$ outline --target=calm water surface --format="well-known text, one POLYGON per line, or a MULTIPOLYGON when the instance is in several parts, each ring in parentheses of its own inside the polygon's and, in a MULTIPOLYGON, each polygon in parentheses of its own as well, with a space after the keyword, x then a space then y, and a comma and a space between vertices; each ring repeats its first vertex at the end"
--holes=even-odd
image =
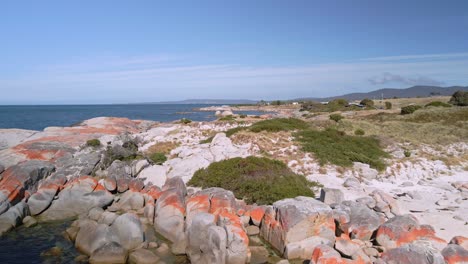
MULTIPOLYGON (((69 126, 91 118, 104 116, 117 117, 126 117, 130 119, 137 119, 167 122, 178 120, 182 118, 187 118, 196 121, 210 121, 215 120, 214 112, 203 112, 193 110, 196 108, 211 106, 202 104, 194 105, 170 104, 159 105, 157 104, 126 104, 124 105, 52 105, 30 106, 0 106, 0 128, 18 128, 36 130, 41 130, 50 126, 69 126)), ((243 111, 242 113, 254 115, 259 115, 264 113, 257 111, 243 111)))

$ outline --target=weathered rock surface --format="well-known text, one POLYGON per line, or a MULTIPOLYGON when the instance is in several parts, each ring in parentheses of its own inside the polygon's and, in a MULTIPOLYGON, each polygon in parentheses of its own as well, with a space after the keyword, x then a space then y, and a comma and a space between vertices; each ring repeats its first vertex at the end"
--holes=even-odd
POLYGON ((146 249, 135 249, 137 250, 131 252, 129 256, 129 260, 128 260, 130 264, 155 264, 159 263, 160 258, 157 256, 152 252, 146 249))
POLYGON ((400 247, 390 249, 382 254, 382 260, 389 264, 405 263, 420 264, 444 264, 445 262, 443 256, 437 251, 431 248, 420 244, 407 244, 400 247))
MULTIPOLYGON (((55 167, 50 162, 35 160, 30 160, 8 168, 8 169, 1 174, 2 178, 0 182, 0 192, 7 196, 8 202, 13 206, 24 198, 26 192, 35 192, 40 180, 47 177, 54 171, 55 167)), ((4 204, 6 200, 0 200, 0 205, 4 204)))
POLYGON ((171 241, 177 246, 177 252, 184 253, 186 244, 186 238, 184 230, 185 220, 185 204, 186 188, 181 178, 175 177, 177 178, 168 179, 159 198, 156 203, 155 216, 155 227, 158 232, 171 241))
POLYGON ((379 227, 376 237, 377 243, 387 249, 391 249, 399 247, 417 240, 422 240, 428 242, 434 247, 441 249, 443 249, 447 243, 443 239, 436 237, 434 229, 430 226, 424 225, 420 225, 416 218, 410 215, 404 215, 400 216, 397 216, 389 220, 379 227))
POLYGON ((344 199, 344 195, 342 191, 338 189, 328 188, 322 188, 321 190, 320 197, 320 201, 324 202, 324 203, 329 205, 333 204, 337 204, 341 203, 344 199))
POLYGON ((445 248, 441 252, 443 256, 445 261, 449 264, 455 264, 468 263, 468 250, 467 250, 460 246, 455 244, 450 244, 445 248))
POLYGON ((41 213, 51 204, 53 199, 57 193, 60 187, 59 185, 52 181, 47 181, 46 183, 41 185, 39 189, 36 193, 32 194, 27 203, 28 203, 30 210, 32 216, 37 215, 41 213))
POLYGON ((104 245, 93 252, 89 260, 90 264, 106 264, 110 263, 115 264, 125 264, 127 261, 127 251, 119 244, 115 242, 111 242, 104 245))
POLYGON ((59 192, 58 199, 53 201, 49 208, 39 215, 41 220, 58 220, 70 218, 89 211, 92 207, 103 207, 109 205, 114 200, 114 196, 110 193, 101 185, 95 179, 88 176, 82 176, 66 184, 63 190, 59 192))
POLYGON ((312 198, 308 197, 297 197, 293 199, 285 199, 274 203, 272 207, 267 208, 261 227, 261 235, 276 248, 280 252, 284 253, 287 246, 291 243, 303 242, 307 244, 309 238, 316 236, 326 239, 333 244, 335 240, 335 224, 331 208, 327 205, 312 198))
POLYGON ((1 237, 4 233, 21 224, 24 217, 28 215, 29 215, 29 209, 26 203, 22 202, 18 202, 15 206, 11 207, 8 211, 0 215, 0 235, 1 237))
POLYGON ((119 244, 121 244, 125 249, 130 250, 137 248, 144 240, 144 231, 142 225, 138 216, 134 214, 130 213, 125 213, 114 220, 110 228, 111 232, 117 236, 119 244))
POLYGON ((361 203, 349 201, 346 201, 341 204, 335 208, 334 212, 339 214, 337 219, 338 221, 340 230, 345 233, 349 235, 353 238, 364 240, 369 240, 374 232, 381 225, 381 220, 377 213, 372 210, 367 206, 361 203))

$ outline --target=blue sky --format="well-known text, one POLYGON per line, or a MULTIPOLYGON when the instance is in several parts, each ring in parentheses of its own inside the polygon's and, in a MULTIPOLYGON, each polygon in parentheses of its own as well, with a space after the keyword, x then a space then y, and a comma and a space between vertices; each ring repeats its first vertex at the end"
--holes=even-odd
POLYGON ((415 85, 468 85, 468 1, 274 1, 19 1, 0 1, 0 104, 119 103, 176 100, 191 98, 213 98, 280 99, 328 96, 391 87, 397 88, 415 85))

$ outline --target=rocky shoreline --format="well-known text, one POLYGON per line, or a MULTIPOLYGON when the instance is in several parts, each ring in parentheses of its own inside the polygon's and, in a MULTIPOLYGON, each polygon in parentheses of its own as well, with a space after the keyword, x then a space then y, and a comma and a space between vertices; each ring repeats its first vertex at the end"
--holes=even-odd
MULTIPOLYGON (((294 151, 298 147, 284 138, 273 139, 270 155, 283 157, 290 168, 323 185, 319 197, 299 197, 280 200, 271 205, 253 205, 237 199, 231 191, 218 188, 203 189, 185 186, 197 170, 224 159, 260 155, 259 142, 252 140, 232 140, 222 132, 239 125, 224 122, 160 123, 148 121, 101 117, 87 120, 74 127, 51 127, 41 131, 0 129, 0 236, 20 225, 30 226, 43 222, 71 219, 76 219, 64 233, 83 255, 76 261, 95 263, 168 263, 168 256, 183 256, 179 262, 204 263, 283 263, 306 260, 315 263, 468 263, 468 176, 462 165, 449 167, 438 162, 422 158, 412 161, 400 160, 403 150, 397 146, 390 150, 393 161, 386 171, 379 172, 364 164, 356 163, 352 169, 342 172, 330 165, 322 167, 309 155, 300 156, 294 151), (173 144, 168 160, 159 165, 137 155, 160 145, 173 144), (98 139, 102 146, 88 146, 87 140, 98 139), (199 142, 214 134, 211 143, 199 142), (277 142, 285 139, 285 148, 277 142)), ((453 156, 463 156, 468 149, 466 142, 447 147, 453 156)), ((425 151, 436 151, 427 146, 425 151)), ((289 109, 284 115, 293 113, 289 109)))

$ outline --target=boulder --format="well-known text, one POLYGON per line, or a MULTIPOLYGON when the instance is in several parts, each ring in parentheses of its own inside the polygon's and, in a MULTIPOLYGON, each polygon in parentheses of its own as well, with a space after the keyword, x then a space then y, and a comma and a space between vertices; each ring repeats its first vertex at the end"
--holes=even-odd
POLYGON ((222 211, 218 211, 218 218, 217 225, 223 227, 226 233, 227 237, 226 263, 245 263, 249 260, 250 252, 248 247, 249 243, 249 239, 243 227, 243 224, 239 216, 236 215, 233 211, 227 208, 222 211))
POLYGON ((0 164, 0 174, 4 172, 5 168, 4 166, 0 164))
POLYGON ((137 178, 140 179, 144 180, 145 185, 150 183, 156 186, 161 187, 163 186, 167 179, 167 169, 169 169, 165 166, 159 165, 154 165, 146 167, 138 174, 137 178))
POLYGON ((390 195, 380 190, 375 190, 369 195, 376 201, 376 205, 374 208, 377 212, 381 212, 385 214, 386 216, 390 218, 396 215, 400 215, 402 214, 397 201, 390 195))
POLYGON ((360 181, 357 179, 353 177, 350 177, 346 179, 343 184, 344 187, 355 189, 359 189, 361 185, 360 181))
POLYGON ((29 215, 29 209, 26 203, 24 202, 19 202, 14 206, 9 208, 8 211, 0 215, 0 236, 12 229, 18 226, 22 223, 23 218, 29 215))
POLYGON ((141 160, 137 160, 132 162, 131 167, 131 174, 133 177, 137 177, 138 174, 145 168, 149 166, 149 162, 145 159, 141 160))
POLYGON ((351 240, 345 236, 341 236, 336 239, 335 248, 335 249, 343 255, 349 257, 353 256, 355 254, 361 249, 361 245, 358 243, 351 240))
POLYGON ((319 264, 324 263, 334 263, 338 264, 345 263, 342 259, 340 254, 331 247, 327 245, 319 245, 315 247, 311 256, 311 263, 319 264))
POLYGON ((112 232, 118 239, 119 244, 127 250, 131 250, 137 248, 144 240, 144 231, 142 225, 138 216, 134 214, 130 213, 126 213, 116 218, 110 228, 112 232))
POLYGON ((102 208, 112 203, 115 197, 109 192, 93 178, 88 176, 82 176, 68 183, 63 190, 59 192, 57 200, 53 200, 49 208, 40 214, 40 219, 45 221, 56 220, 61 220, 77 216, 84 213, 87 213, 91 208, 98 207, 102 208))
POLYGON ((376 179, 378 174, 378 172, 377 170, 370 167, 370 165, 363 163, 358 162, 354 162, 353 168, 359 175, 359 176, 368 180, 376 179))
POLYGON ((113 192, 117 190, 117 183, 115 179, 113 178, 107 178, 103 180, 103 185, 109 192, 113 192))
POLYGON ((9 194, 7 190, 0 190, 0 215, 7 211, 10 207, 10 203, 8 197, 9 194))
POLYGON ((320 197, 320 201, 324 202, 324 203, 329 205, 333 204, 337 204, 341 203, 344 199, 344 195, 342 191, 338 189, 328 188, 322 188, 321 191, 320 197))
POLYGON ((217 256, 226 254, 219 252, 215 252, 215 248, 210 248, 209 242, 209 235, 208 231, 210 227, 215 226, 215 215, 203 212, 199 212, 193 217, 191 225, 187 227, 187 248, 186 252, 192 263, 221 263, 226 260, 217 259, 217 256), (212 260, 218 260, 222 262, 212 262, 212 260))
POLYGON ((320 245, 324 245, 333 246, 333 243, 328 239, 317 236, 313 236, 296 242, 292 242, 286 245, 285 251, 283 256, 288 259, 308 259, 312 255, 315 248, 320 245))
POLYGON ((312 237, 317 236, 328 240, 333 244, 335 240, 335 224, 331 208, 327 205, 310 197, 304 197, 300 196, 293 199, 286 199, 275 202, 272 207, 268 207, 262 222, 261 229, 262 236, 275 248, 283 255, 288 244, 305 240, 312 237))
POLYGON ((89 210, 88 214, 88 218, 96 222, 100 220, 102 215, 105 211, 101 208, 100 207, 96 207, 89 210))
POLYGON ((443 256, 432 248, 426 246, 422 244, 412 243, 414 244, 407 244, 400 247, 390 249, 382 254, 381 258, 384 263, 393 264, 401 263, 422 264, 444 264, 445 262, 443 256))
POLYGON ((80 152, 73 155, 70 154, 58 159, 56 163, 57 169, 53 176, 56 178, 67 177, 75 177, 83 175, 91 175, 101 158, 101 152, 80 152))
POLYGON ((468 263, 468 250, 467 250, 460 246, 455 244, 448 244, 447 247, 442 250, 442 254, 445 260, 448 264, 457 264, 468 263))
POLYGON ((468 237, 458 236, 456 236, 451 239, 450 244, 454 244, 462 246, 465 250, 468 250, 468 237))
POLYGON ((59 185, 51 181, 50 181, 41 185, 38 191, 35 193, 31 195, 27 202, 29 206, 31 214, 32 216, 37 215, 43 212, 52 202, 60 187, 59 185))
POLYGON ((105 224, 107 225, 111 225, 119 215, 116 215, 118 214, 112 212, 104 211, 100 216, 98 220, 96 221, 99 223, 105 224))
POLYGON ((246 231, 249 236, 254 236, 259 234, 260 232, 260 231, 259 227, 255 226, 256 225, 251 225, 246 228, 246 231))
MULTIPOLYGON (((25 192, 27 191, 31 193, 36 191, 39 181, 49 176, 54 171, 55 167, 50 162, 37 160, 29 160, 10 167, 2 173, 2 179, 0 182, 0 191, 7 196, 10 204, 14 205, 20 201, 25 197, 25 192)), ((0 200, 0 204, 4 204, 6 200, 0 200)))
POLYGON ((193 195, 187 198, 186 201, 186 224, 187 230, 189 229, 192 223, 193 218, 199 214, 202 213, 208 213, 210 210, 210 198, 209 194, 200 192, 198 192, 193 195))
POLYGON ((168 179, 159 198, 156 203, 155 212, 155 223, 154 223, 156 230, 169 240, 174 243, 173 250, 177 248, 176 252, 185 253, 186 239, 184 230, 185 222, 185 204, 186 188, 181 178, 177 177, 176 178, 168 179))
POLYGON ((91 255, 89 259, 89 263, 94 264, 110 264, 108 263, 117 264, 125 264, 127 261, 127 251, 121 245, 116 242, 111 242, 106 244, 94 251, 91 255))
POLYGON ((129 178, 119 178, 121 179, 116 179, 117 187, 117 191, 120 193, 126 192, 129 188, 129 184, 130 180, 129 178))
POLYGON ((431 226, 425 225, 419 225, 419 223, 415 217, 411 215, 401 215, 388 220, 388 221, 381 225, 377 231, 376 238, 377 243, 387 249, 393 249, 413 242, 417 240, 423 240, 442 250, 447 243, 442 239, 435 236, 435 230, 431 226))
POLYGON ((118 180, 118 179, 129 178, 131 177, 132 170, 131 167, 130 167, 123 162, 119 160, 116 160, 112 162, 112 163, 107 170, 108 170, 108 177, 114 178, 118 180))
POLYGON ((128 262, 131 264, 155 264, 159 263, 159 257, 149 250, 140 248, 130 253, 128 262))
POLYGON ((345 201, 334 210, 340 210, 346 214, 347 216, 340 218, 338 222, 341 231, 349 235, 353 238, 363 240, 370 240, 373 234, 381 224, 381 220, 378 214, 367 206, 361 203, 350 201, 345 201), (349 217, 349 223, 348 221, 347 217, 349 217))
POLYGON ((119 200, 115 205, 116 206, 121 210, 125 211, 132 210, 138 210, 144 207, 145 201, 143 196, 141 193, 132 191, 128 191, 121 195, 121 196, 119 200))
POLYGON ((88 221, 81 225, 79 230, 76 236, 75 243, 76 248, 81 252, 89 256, 96 250, 100 248, 106 244, 116 240, 113 234, 108 225, 102 224, 98 224, 94 221, 88 221))
POLYGON ((267 263, 268 261, 269 253, 267 249, 265 247, 261 246, 252 246, 250 247, 249 248, 251 253, 250 264, 260 264, 267 263))
POLYGON ((249 211, 250 219, 254 225, 259 226, 260 226, 262 220, 265 213, 265 206, 255 206, 249 211))

